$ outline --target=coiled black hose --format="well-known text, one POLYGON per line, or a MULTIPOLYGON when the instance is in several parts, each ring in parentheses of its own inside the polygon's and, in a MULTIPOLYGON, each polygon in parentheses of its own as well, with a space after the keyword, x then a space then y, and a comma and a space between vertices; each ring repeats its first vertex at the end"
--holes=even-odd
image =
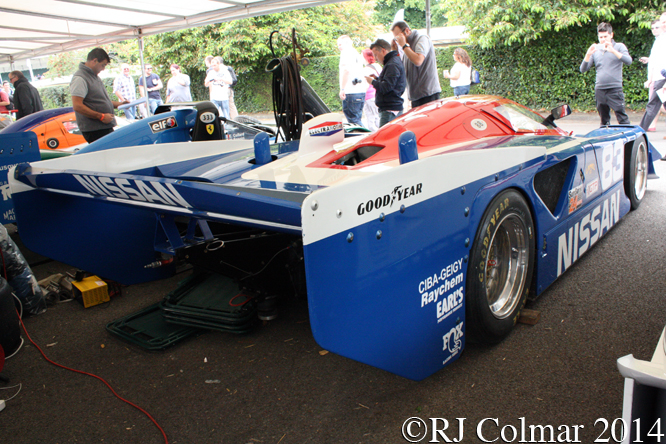
MULTIPOLYGON (((273 76, 272 85, 272 94, 274 115, 278 131, 278 136, 285 142, 300 139, 304 117, 301 83, 299 68, 296 62, 291 56, 272 59, 266 67, 266 71, 272 72, 273 76)), ((279 31, 273 31, 270 36, 269 43, 272 52, 275 57, 272 41, 273 35, 279 31)))

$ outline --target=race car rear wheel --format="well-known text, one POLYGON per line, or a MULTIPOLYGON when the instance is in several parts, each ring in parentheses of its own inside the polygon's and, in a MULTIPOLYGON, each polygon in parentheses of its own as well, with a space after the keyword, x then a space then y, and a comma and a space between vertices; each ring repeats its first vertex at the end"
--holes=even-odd
POLYGON ((49 138, 46 142, 47 146, 52 149, 54 149, 58 148, 59 144, 59 140, 56 138, 49 138))
POLYGON ((495 197, 484 213, 470 255, 470 265, 468 270, 466 286, 466 310, 467 330, 470 340, 488 344, 498 343, 510 333, 526 300, 533 275, 535 252, 534 223, 528 206, 522 195, 517 190, 507 190, 495 197))
POLYGON ((631 150, 626 150, 625 157, 625 191, 631 202, 631 210, 638 208, 645 194, 647 188, 648 166, 648 153, 647 144, 645 138, 641 136, 633 142, 631 150))

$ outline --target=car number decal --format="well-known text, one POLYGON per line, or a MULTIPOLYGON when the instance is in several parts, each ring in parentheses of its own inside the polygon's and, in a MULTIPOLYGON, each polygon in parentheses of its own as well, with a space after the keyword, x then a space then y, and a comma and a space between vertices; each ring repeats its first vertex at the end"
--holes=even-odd
POLYGON ((473 119, 471 122, 471 127, 479 131, 483 131, 487 129, 487 124, 484 120, 480 119, 473 119))

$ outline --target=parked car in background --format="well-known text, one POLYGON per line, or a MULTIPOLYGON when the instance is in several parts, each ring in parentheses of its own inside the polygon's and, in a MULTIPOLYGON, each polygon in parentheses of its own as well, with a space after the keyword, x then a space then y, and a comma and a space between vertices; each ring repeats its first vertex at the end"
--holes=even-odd
POLYGON ((17 121, 0 131, 0 135, 8 134, 27 131, 31 131, 36 134, 40 150, 45 150, 62 149, 85 143, 85 140, 79 131, 74 112, 72 107, 61 108, 41 111, 29 115, 17 121))

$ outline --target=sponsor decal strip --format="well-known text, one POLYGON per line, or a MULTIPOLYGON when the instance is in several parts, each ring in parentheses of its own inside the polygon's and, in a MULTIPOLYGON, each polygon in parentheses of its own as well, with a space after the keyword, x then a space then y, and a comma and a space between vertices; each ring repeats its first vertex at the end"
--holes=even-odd
POLYGON ((364 177, 359 176, 353 181, 349 180, 326 189, 318 190, 306 198, 303 205, 302 218, 304 229, 304 246, 369 222, 382 214, 386 216, 400 211, 403 204, 405 209, 482 180, 492 181, 497 172, 517 169, 520 164, 524 167, 520 174, 524 174, 537 164, 544 162, 546 151, 544 147, 510 147, 500 150, 483 150, 451 153, 444 156, 435 156, 401 165, 385 171, 370 174, 364 177))
POLYGON ((149 123, 152 133, 156 133, 164 131, 168 129, 174 128, 178 126, 175 117, 171 116, 149 123))
POLYGON ((462 338, 464 334, 463 329, 463 322, 461 322, 454 327, 447 333, 443 337, 443 351, 447 351, 451 354, 443 361, 442 365, 444 365, 460 352, 462 349, 462 338))
POLYGON ((620 190, 617 190, 582 217, 583 218, 558 237, 557 268, 557 275, 558 277, 575 262, 606 233, 609 231, 620 218, 620 190))
POLYGON ((191 205, 182 197, 171 183, 165 182, 146 181, 137 179, 115 178, 100 176, 75 175, 72 176, 88 191, 94 195, 115 197, 121 199, 145 202, 159 202, 165 205, 174 206, 180 206, 186 208, 191 208, 191 205))
POLYGON ((284 229, 300 233, 302 229, 298 226, 277 223, 256 219, 246 218, 218 213, 201 211, 195 211, 180 207, 122 199, 114 197, 93 195, 85 193, 49 188, 39 188, 42 190, 55 193, 93 199, 103 199, 112 202, 128 204, 136 206, 159 210, 175 212, 187 215, 194 215, 196 212, 196 217, 201 218, 208 217, 212 219, 216 219, 241 223, 258 225, 268 227, 284 229))
POLYGON ((442 268, 439 274, 434 274, 421 281, 418 286, 418 291, 420 295, 420 307, 422 308, 432 303, 436 303, 436 307, 437 323, 441 322, 463 306, 464 292, 464 274, 462 271, 462 265, 463 259, 461 258, 442 268))
POLYGON ((400 202, 410 197, 421 193, 423 189, 423 183, 419 183, 411 186, 406 186, 398 185, 388 194, 360 203, 357 208, 357 213, 359 216, 374 210, 378 210, 383 207, 392 207, 395 201, 400 202))
POLYGON ((343 130, 343 125, 339 122, 326 122, 317 126, 316 126, 309 129, 309 136, 329 136, 343 130))

